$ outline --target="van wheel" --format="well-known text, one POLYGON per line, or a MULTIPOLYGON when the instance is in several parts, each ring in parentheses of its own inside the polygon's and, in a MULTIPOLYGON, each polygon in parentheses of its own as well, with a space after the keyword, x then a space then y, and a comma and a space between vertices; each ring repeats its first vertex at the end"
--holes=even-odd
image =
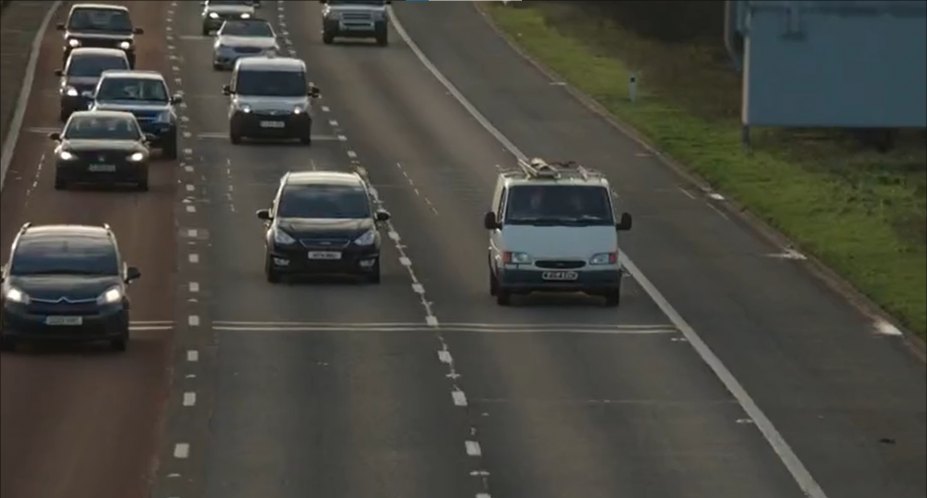
POLYGON ((265 260, 265 274, 267 282, 272 283, 278 283, 280 280, 280 276, 278 272, 274 268, 272 262, 271 257, 268 253, 265 260))
POLYGON ((67 183, 61 178, 60 178, 56 175, 54 182, 54 188, 57 190, 63 190, 67 188, 67 183))
POLYGON ((118 339, 114 339, 110 341, 111 348, 115 351, 119 352, 123 352, 127 350, 128 338, 129 337, 125 336, 118 339))
POLYGON ((241 143, 241 135, 237 133, 233 132, 230 132, 230 142, 233 144, 237 145, 241 143))
POLYGON ((496 293, 496 300, 498 305, 502 306, 506 306, 510 305, 511 301, 511 296, 510 292, 504 289, 497 288, 496 293))
POLYGON ((496 296, 498 293, 498 280, 493 273, 492 270, 489 270, 489 291, 491 296, 496 296))
POLYGON ((325 31, 323 31, 323 37, 322 35, 323 43, 329 45, 333 43, 334 39, 334 35, 329 32, 325 31))
POLYGON ((169 160, 173 160, 177 159, 177 139, 176 134, 173 138, 169 138, 165 143, 162 149, 162 158, 169 160))
POLYGON ((381 276, 380 263, 378 258, 372 269, 370 274, 367 275, 367 282, 374 284, 381 284, 381 276))
POLYGON ((609 291, 605 296, 605 302, 606 306, 611 307, 619 307, 621 298, 621 292, 619 288, 619 290, 609 291))
POLYGON ((14 351, 16 344, 12 339, 4 337, 0 334, 0 351, 14 351))

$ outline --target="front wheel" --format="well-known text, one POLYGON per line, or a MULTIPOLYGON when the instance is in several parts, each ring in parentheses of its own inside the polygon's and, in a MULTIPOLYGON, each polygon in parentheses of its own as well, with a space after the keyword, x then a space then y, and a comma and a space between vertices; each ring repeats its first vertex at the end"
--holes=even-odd
POLYGON ((491 269, 489 271, 489 291, 491 296, 497 296, 499 287, 498 280, 493 273, 491 269))
POLYGON ((16 346, 15 342, 11 339, 0 335, 0 351, 14 351, 16 346))
POLYGON ((265 274, 266 280, 270 283, 276 283, 280 281, 280 276, 278 271, 274 268, 271 256, 268 253, 265 258, 265 274))
POLYGON ((63 190, 67 188, 67 182, 62 178, 57 175, 56 174, 54 181, 54 186, 55 190, 63 190))
POLYGON ((170 160, 175 160, 177 157, 177 139, 176 135, 175 135, 166 141, 163 147, 163 158, 170 160))
POLYGON ((119 352, 125 352, 127 349, 128 341, 128 337, 124 336, 117 339, 110 340, 110 345, 113 350, 119 352))
POLYGON ((323 36, 322 34, 323 43, 329 45, 333 43, 334 39, 334 34, 329 31, 325 30, 323 30, 323 36))
POLYGON ((367 275, 367 282, 374 284, 379 284, 381 281, 381 277, 380 262, 378 258, 372 268, 371 273, 367 275))
POLYGON ((387 46, 389 42, 387 33, 386 32, 382 32, 382 33, 377 34, 376 39, 378 45, 382 47, 383 47, 387 46))

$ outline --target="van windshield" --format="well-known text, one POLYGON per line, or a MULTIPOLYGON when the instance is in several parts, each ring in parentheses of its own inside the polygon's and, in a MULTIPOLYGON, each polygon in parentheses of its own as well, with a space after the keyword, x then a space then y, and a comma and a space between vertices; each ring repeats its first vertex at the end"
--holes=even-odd
POLYGON ((522 185, 510 187, 506 204, 504 223, 516 225, 583 226, 605 226, 614 224, 609 190, 601 186, 548 185, 522 185))
POLYGON ((282 96, 291 97, 307 95, 307 84, 303 73, 298 71, 249 70, 243 70, 238 73, 235 92, 241 95, 258 96, 282 96))

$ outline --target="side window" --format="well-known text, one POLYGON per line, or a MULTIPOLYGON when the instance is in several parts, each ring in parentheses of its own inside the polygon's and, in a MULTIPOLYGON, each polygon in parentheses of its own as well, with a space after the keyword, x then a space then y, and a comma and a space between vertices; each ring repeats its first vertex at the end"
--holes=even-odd
POLYGON ((508 188, 503 187, 502 191, 499 197, 499 203, 495 208, 497 219, 501 220, 504 219, 504 209, 506 204, 508 188))

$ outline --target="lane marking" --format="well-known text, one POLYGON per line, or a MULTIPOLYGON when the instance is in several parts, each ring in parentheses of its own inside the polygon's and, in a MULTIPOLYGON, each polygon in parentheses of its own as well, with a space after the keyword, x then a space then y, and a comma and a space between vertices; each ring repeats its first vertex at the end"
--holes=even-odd
POLYGON ((327 113, 330 112, 330 108, 328 106, 322 105, 321 108, 322 111, 327 113))
POLYGON ((774 253, 765 255, 768 257, 780 259, 795 260, 807 260, 806 256, 793 249, 789 248, 785 248, 782 253, 774 253))
POLYGON ((200 320, 198 315, 190 315, 188 318, 188 325, 192 327, 199 326, 200 324, 200 320))
POLYGON ((195 228, 190 228, 192 229, 188 229, 187 233, 188 237, 195 238, 198 236, 198 230, 195 228))
POLYGON ((25 113, 31 93, 42 42, 49 23, 61 5, 61 0, 55 0, 46 13, 33 39, 25 72, 11 122, 8 127, 8 133, 2 145, 2 152, 0 152, 0 190, 2 190, 10 163, 12 159, 24 118, 25 113))
POLYGON ((456 406, 467 406, 467 400, 466 396, 463 391, 458 389, 453 390, 451 393, 453 401, 456 406))
POLYGON ((197 350, 188 350, 186 356, 187 361, 190 362, 198 362, 199 357, 198 352, 197 350))
POLYGON ((186 211, 189 213, 195 213, 196 211, 196 207, 193 205, 189 204, 185 206, 186 211))
POLYGON ((452 357, 449 351, 445 350, 441 350, 437 352, 439 360, 443 363, 447 363, 448 364, 452 363, 452 357))
POLYGON ((696 199, 695 195, 694 195, 684 188, 682 187, 677 187, 678 190, 683 194, 691 199, 695 200, 696 199))
POLYGON ((426 317, 425 323, 411 325, 386 326, 372 327, 354 327, 344 324, 287 326, 271 326, 253 325, 245 326, 223 325, 213 325, 212 329, 217 331, 236 332, 265 332, 269 333, 322 332, 454 332, 460 333, 467 332, 487 334, 554 334, 617 335, 640 336, 677 334, 678 330, 670 328, 662 329, 637 329, 569 328, 559 329, 543 327, 506 328, 502 327, 497 328, 479 327, 460 325, 450 325, 439 323, 434 314, 426 317))
POLYGON ((352 150, 348 150, 347 152, 347 156, 352 159, 356 158, 357 156, 357 154, 352 150))
POLYGON ((338 121, 336 120, 329 120, 329 124, 333 127, 337 127, 338 125, 338 121))
POLYGON ((414 292, 418 294, 423 294, 425 291, 423 286, 419 283, 416 283, 412 284, 413 293, 414 292))
MULTIPOLYGON (((480 322, 444 322, 444 326, 495 329, 581 329, 612 330, 673 330, 675 326, 669 323, 663 324, 608 324, 557 322, 532 323, 528 322, 515 323, 509 322, 496 323, 480 322)), ((226 326, 331 326, 347 326, 355 328, 406 327, 420 327, 422 323, 416 322, 320 322, 298 321, 252 321, 214 320, 212 324, 226 326)))
POLYGON ((174 449, 173 456, 178 459, 184 459, 188 458, 190 449, 190 445, 187 443, 176 443, 174 449))
MULTIPOLYGON (((803 491, 810 498, 827 498, 826 494, 770 420, 727 368, 698 334, 681 316, 627 256, 623 250, 619 256, 621 262, 663 312, 687 339, 705 363, 709 366, 725 387, 738 401, 749 417, 755 421, 756 426, 803 491)), ((529 160, 527 156, 486 119, 456 88, 427 57, 407 33, 391 5, 387 6, 394 28, 420 61, 432 74, 481 125, 515 156, 523 160, 529 160)))
POLYGON ((189 254, 188 259, 190 263, 198 263, 199 261, 199 255, 196 253, 193 253, 189 254))
POLYGON ((717 214, 724 219, 729 221, 730 219, 727 214, 711 203, 707 201, 704 203, 709 207, 717 214))
POLYGON ((183 406, 190 407, 196 404, 196 392, 185 392, 183 395, 183 406))
MULTIPOLYGON (((200 132, 195 135, 195 139, 219 139, 228 140, 229 136, 228 132, 217 132, 200 132)), ((335 135, 311 135, 311 139, 314 141, 340 141, 339 137, 335 135)))
POLYGON ((344 135, 337 135, 337 139, 340 141, 344 142, 347 141, 347 137, 344 135))
POLYGON ((167 331, 173 329, 173 325, 130 325, 129 328, 130 331, 136 331, 140 332, 145 331, 167 331))
POLYGON ((195 190, 195 186, 192 184, 186 184, 186 190, 190 192, 194 191, 195 190))
POLYGON ((184 166, 184 170, 189 173, 192 173, 194 170, 193 166, 189 165, 185 165, 187 166, 184 166))
POLYGON ((467 440, 465 443, 465 448, 468 456, 476 457, 481 456, 481 448, 479 443, 475 441, 467 440))
POLYGON ((411 266, 411 260, 407 257, 403 256, 399 258, 400 265, 401 264, 406 267, 411 266))
POLYGON ((903 335, 901 331, 896 327, 890 323, 886 321, 880 319, 875 322, 874 326, 877 333, 884 335, 893 336, 899 336, 903 335))
POLYGON ((199 283, 194 281, 190 281, 192 282, 189 282, 188 287, 189 292, 194 293, 199 292, 200 288, 199 283))

